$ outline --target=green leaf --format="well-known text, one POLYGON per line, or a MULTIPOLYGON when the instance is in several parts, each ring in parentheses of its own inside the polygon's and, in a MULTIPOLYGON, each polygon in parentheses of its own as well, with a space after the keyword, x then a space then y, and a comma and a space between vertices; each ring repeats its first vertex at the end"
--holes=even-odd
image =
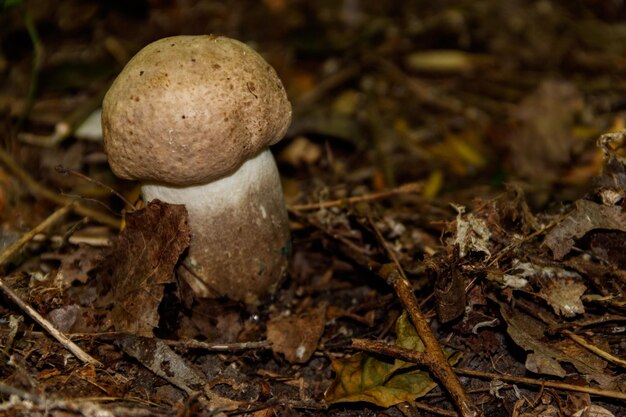
MULTIPOLYGON (((420 369, 417 365, 397 359, 393 361, 360 352, 351 357, 332 361, 332 367, 336 374, 336 379, 326 394, 326 401, 330 404, 345 402, 357 402, 362 401, 372 403, 382 407, 389 407, 405 401, 412 401, 424 395, 438 385, 431 378, 428 372, 420 369)), ((397 346, 422 352, 425 347, 407 316, 404 312, 398 319, 396 323, 397 346)), ((450 363, 456 363, 461 354, 454 354, 446 353, 450 363)))

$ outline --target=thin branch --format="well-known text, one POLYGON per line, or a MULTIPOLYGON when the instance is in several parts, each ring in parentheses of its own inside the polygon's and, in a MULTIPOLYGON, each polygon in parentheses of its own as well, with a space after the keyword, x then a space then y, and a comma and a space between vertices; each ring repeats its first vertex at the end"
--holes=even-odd
MULTIPOLYGON (((463 417, 475 416, 478 414, 473 404, 465 392, 446 357, 438 341, 434 335, 426 318, 423 314, 409 282, 394 251, 390 248, 374 222, 370 218, 370 223, 376 234, 378 240, 392 260, 394 264, 385 264, 378 271, 378 275, 393 287, 404 308, 409 315, 418 335, 424 344, 426 354, 428 358, 425 364, 434 375, 446 388, 463 417)), ((422 362, 425 355, 421 354, 413 358, 422 357, 422 362)))
POLYGON ((540 380, 531 378, 510 376, 501 374, 483 372, 460 368, 455 368, 455 372, 460 375, 469 376, 487 379, 497 379, 508 382, 528 385, 545 387, 577 392, 581 392, 604 397, 626 400, 626 393, 617 391, 608 390, 586 386, 583 386, 552 381, 540 380))
POLYGON ((583 338, 572 332, 568 330, 563 330, 562 333, 566 335, 579 345, 600 357, 614 364, 622 367, 626 367, 626 361, 594 345, 589 343, 583 338))
POLYGON ((58 145, 74 134, 83 122, 98 108, 102 105, 102 100, 110 85, 107 83, 101 87, 99 92, 94 95, 84 103, 73 111, 63 120, 56 123, 54 131, 48 135, 42 135, 25 132, 20 132, 17 137, 21 142, 41 147, 51 148, 58 145))
POLYGON ((88 354, 61 332, 29 305, 27 304, 17 296, 9 286, 0 278, 0 290, 23 311, 32 319, 37 323, 68 350, 78 358, 82 362, 91 364, 97 367, 103 367, 102 363, 97 360, 88 354))
MULTIPOLYGON (((426 318, 423 314, 416 299, 410 284, 407 279, 401 276, 400 269, 394 265, 386 264, 379 272, 379 276, 387 281, 394 289, 404 308, 407 312, 416 329, 418 335, 424 344, 426 353, 430 356, 428 368, 447 390, 458 408, 461 416, 465 417, 476 416, 477 413, 474 406, 468 397, 453 370, 450 364, 446 358, 440 345, 433 333, 426 318)), ((415 360, 419 356, 414 356, 415 360)))
MULTIPOLYGON (((395 355, 395 350, 389 348, 395 346, 381 341, 353 338, 351 347, 363 351, 372 352, 392 357, 395 355)), ((433 361, 429 355, 425 352, 413 351, 414 353, 410 362, 426 367, 430 367, 433 361)))
POLYGON ((387 198, 402 194, 418 193, 423 189, 423 185, 419 183, 407 183, 395 188, 391 190, 359 196, 354 196, 341 199, 327 201, 315 203, 301 204, 296 204, 288 206, 288 209, 295 212, 303 211, 316 210, 327 208, 353 204, 387 198))
POLYGON ((437 407, 431 406, 423 403, 412 401, 402 405, 398 405, 398 407, 412 407, 426 411, 434 414, 441 415, 447 417, 458 417, 458 413, 453 411, 447 410, 437 407))
POLYGON ((494 258, 490 260, 488 266, 495 266, 502 258, 513 250, 525 243, 537 237, 551 229, 563 221, 574 212, 569 212, 541 228, 517 241, 514 242, 508 245, 499 252, 494 258))
MULTIPOLYGON (((48 321, 29 305, 20 299, 6 283, 0 277, 0 290, 22 310, 79 359, 83 362, 89 363, 98 366, 102 366, 101 363, 89 355, 58 330, 48 321)), ((0 268, 4 265, 19 252, 20 249, 36 235, 61 219, 71 209, 72 203, 56 211, 41 223, 23 236, 15 243, 3 251, 0 255, 0 268)))
POLYGON ((42 232, 65 216, 71 209, 74 203, 71 203, 59 209, 53 213, 41 223, 25 234, 17 241, 8 247, 0 253, 0 268, 10 261, 21 249, 26 244, 34 238, 38 234, 42 232))
POLYGON ((135 206, 120 193, 108 185, 72 169, 63 167, 61 164, 55 167, 56 171, 63 175, 72 175, 77 177, 83 180, 94 184, 105 189, 116 196, 133 212, 135 211, 135 206))
MULTIPOLYGON (((541 380, 523 377, 518 377, 472 370, 461 368, 455 368, 454 372, 459 375, 475 377, 494 380, 500 380, 513 383, 559 389, 570 391, 581 392, 604 397, 626 400, 626 393, 585 386, 562 383, 562 382, 541 380)), ((360 349, 365 351, 389 356, 398 359, 418 364, 423 363, 423 353, 414 351, 397 346, 388 344, 383 349, 379 349, 380 347, 378 343, 359 343, 360 349)))
POLYGON ((334 89, 337 88, 351 79, 361 74, 361 65, 351 65, 339 70, 316 84, 315 88, 303 94, 296 99, 298 105, 297 109, 303 109, 315 103, 334 89))
POLYGON ((209 351, 228 352, 232 352, 245 350, 262 349, 268 349, 272 346, 269 340, 233 343, 210 343, 189 339, 186 340, 163 340, 164 343, 173 347, 181 347, 189 349, 201 349, 209 351))
MULTIPOLYGON (((46 199, 51 201, 58 205, 64 206, 72 202, 74 199, 62 196, 45 187, 40 184, 21 168, 4 149, 0 148, 0 162, 4 164, 26 187, 33 196, 46 199)), ((121 229, 121 221, 116 218, 81 204, 82 203, 76 203, 73 208, 76 213, 82 216, 90 218, 101 223, 117 229, 121 229)))
MULTIPOLYGON (((25 409, 29 411, 28 415, 34 415, 33 413, 37 411, 41 411, 43 415, 52 415, 51 411, 63 411, 67 414, 85 416, 104 415, 102 416, 114 415, 135 416, 139 417, 161 415, 172 415, 164 411, 157 413, 156 407, 164 408, 158 404, 153 403, 143 400, 132 398, 101 397, 97 398, 76 398, 69 400, 57 399, 43 395, 36 395, 0 382, 0 394, 15 398, 14 400, 3 403, 0 411, 11 411, 12 407, 25 409), (112 405, 104 407, 97 402, 135 402, 152 406, 150 409, 133 406, 117 406, 112 405), (29 404, 21 404, 16 401, 20 400, 29 404)), ((14 414, 18 415, 17 410, 14 414)))

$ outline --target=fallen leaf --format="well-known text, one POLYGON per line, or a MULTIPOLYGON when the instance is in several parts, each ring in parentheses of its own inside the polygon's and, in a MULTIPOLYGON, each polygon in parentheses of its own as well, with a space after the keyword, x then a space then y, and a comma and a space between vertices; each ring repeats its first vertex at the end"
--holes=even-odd
POLYGON ((267 339, 272 342, 272 351, 283 354, 288 361, 292 363, 304 363, 308 361, 316 350, 320 339, 324 331, 327 305, 324 303, 297 316, 278 317, 271 320, 267 325, 267 339))
MULTIPOLYGON (((602 174, 594 179, 594 185, 596 189, 596 193, 602 197, 603 202, 616 204, 619 199, 624 197, 626 186, 626 167, 617 150, 625 145, 618 146, 618 149, 614 149, 610 146, 602 146, 600 138, 599 147, 603 150, 602 154, 609 156, 603 159, 602 174), (609 196, 602 194, 608 190, 615 196, 612 198, 606 198, 609 196)), ((616 135, 623 135, 623 132, 617 132, 616 135)))
POLYGON ((89 278, 88 274, 96 268, 102 261, 102 250, 88 245, 79 245, 77 249, 64 254, 58 253, 53 253, 43 254, 41 260, 53 260, 60 261, 60 265, 58 271, 59 276, 62 280, 64 289, 70 286, 75 282, 86 283, 89 278))
POLYGON ((454 251, 447 257, 447 261, 441 263, 441 268, 437 268, 436 273, 437 277, 435 285, 434 293, 436 300, 435 305, 438 317, 441 323, 446 323, 459 317, 465 312, 466 300, 464 278, 459 266, 458 252, 454 251))
POLYGON ((118 338, 115 342, 126 354, 136 359, 140 363, 160 377, 166 380, 172 384, 190 394, 201 389, 203 385, 207 383, 206 378, 197 370, 191 367, 186 361, 163 342, 153 337, 145 337, 130 335, 125 335, 118 338))
POLYGON ((544 242, 552 251, 555 260, 561 260, 564 256, 570 252, 575 243, 575 239, 579 239, 592 230, 598 229, 626 231, 626 216, 619 206, 604 206, 588 200, 577 200, 574 212, 551 230, 547 235, 544 242))
POLYGON ((65 333, 69 332, 76 321, 80 310, 80 306, 74 304, 69 305, 58 308, 51 310, 48 314, 48 320, 53 324, 55 328, 61 332, 65 333))
POLYGON ((296 167, 302 165, 312 164, 318 161, 322 155, 321 147, 303 136, 298 136, 289 143, 281 152, 277 157, 279 161, 284 162, 296 167))
POLYGON ((242 403, 219 395, 208 388, 208 380, 200 371, 194 368, 184 359, 163 342, 157 338, 125 335, 118 338, 115 342, 126 354, 134 358, 145 367, 158 376, 190 395, 200 392, 204 393, 209 401, 206 407, 208 411, 232 411, 237 409, 242 403))
POLYGON ((539 295, 547 301, 557 314, 567 317, 573 317, 578 314, 583 314, 585 311, 581 298, 587 288, 581 281, 573 278, 557 278, 549 281, 539 295))
POLYGON ((108 256, 101 267, 104 275, 103 279, 110 287, 110 294, 114 305, 111 314, 111 319, 116 331, 148 336, 152 335, 152 330, 158 326, 159 316, 157 309, 162 299, 165 284, 174 282, 174 268, 182 252, 188 247, 190 239, 190 231, 187 221, 187 209, 182 205, 172 205, 156 200, 149 203, 146 208, 137 211, 126 216, 126 227, 122 232, 117 245, 108 256))
POLYGON ((556 406, 549 404, 543 404, 541 403, 531 407, 529 411, 528 410, 520 414, 519 413, 519 417, 557 417, 562 414, 556 406))
POLYGON ((622 270, 626 269, 626 253, 623 248, 626 247, 626 233, 619 231, 596 230, 589 233, 590 248, 593 254, 598 258, 609 264, 613 265, 622 270))
POLYGON ((459 247, 459 257, 463 258, 471 252, 484 252, 488 259, 491 255, 488 245, 491 233, 485 221, 477 217, 471 213, 464 215, 465 211, 465 207, 461 206, 454 206, 458 213, 456 221, 456 235, 453 243, 459 247))
POLYGON ((592 404, 592 405, 583 408, 574 413, 571 417, 615 417, 615 415, 610 411, 600 406, 592 404))
MULTIPOLYGON (((417 365, 400 360, 388 361, 381 360, 379 356, 372 356, 362 351, 348 358, 332 360, 332 367, 336 374, 336 378, 332 385, 326 393, 326 401, 330 404, 345 402, 356 402, 363 401, 375 404, 382 407, 390 407, 405 401, 412 401, 424 395, 438 385, 432 380, 428 372, 420 369, 417 365)), ((404 312, 396 322, 397 345, 409 349, 420 352, 424 352, 424 346, 407 316, 404 312)), ((446 352, 449 362, 453 364, 460 358, 460 354, 453 354, 446 352)))
POLYGON ((560 363, 565 362, 571 363, 579 372, 592 378, 603 387, 609 387, 613 379, 605 370, 607 363, 594 355, 578 349, 573 352, 572 348, 573 342, 551 343, 547 340, 544 331, 546 326, 529 315, 513 310, 504 304, 500 302, 500 312, 507 325, 507 332, 516 344, 528 352, 525 365, 528 370, 534 373, 564 377, 567 373, 560 363))
POLYGON ((576 139, 573 134, 573 127, 576 115, 582 109, 583 100, 579 92, 573 84, 559 81, 544 81, 537 89, 526 97, 511 113, 512 126, 507 139, 511 161, 515 175, 520 177, 546 181, 557 177, 560 168, 570 161, 572 149, 576 143, 576 139))

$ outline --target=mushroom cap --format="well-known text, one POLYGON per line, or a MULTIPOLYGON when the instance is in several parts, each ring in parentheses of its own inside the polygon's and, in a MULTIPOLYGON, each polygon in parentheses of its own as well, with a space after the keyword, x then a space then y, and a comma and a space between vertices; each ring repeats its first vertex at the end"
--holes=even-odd
POLYGON ((284 88, 274 69, 255 51, 243 43, 226 37, 205 35, 201 36, 178 36, 161 39, 146 46, 131 59, 114 82, 104 98, 102 119, 104 144, 111 168, 116 175, 126 179, 181 185, 205 183, 227 175, 266 147, 281 140, 291 122, 291 107, 284 88))

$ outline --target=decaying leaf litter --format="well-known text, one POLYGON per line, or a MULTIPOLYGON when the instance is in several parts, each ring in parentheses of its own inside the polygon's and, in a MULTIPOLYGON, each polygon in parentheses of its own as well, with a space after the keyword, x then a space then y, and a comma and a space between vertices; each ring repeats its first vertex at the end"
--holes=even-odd
POLYGON ((623 9, 615 3, 560 4, 549 2, 458 2, 452 6, 418 1, 387 5, 349 1, 330 4, 294 4, 267 0, 252 7, 244 2, 107 4, 4 2, 0 18, 0 119, 0 207, 2 215, 1 413, 9 415, 283 415, 469 415, 455 400, 455 390, 432 369, 432 351, 412 326, 427 323, 460 380, 462 393, 486 416, 624 415, 624 214, 624 68, 623 9), (277 69, 295 109, 288 137, 275 148, 290 213, 293 250, 288 278, 272 300, 252 310, 230 301, 195 300, 175 276, 176 263, 188 243, 184 209, 168 205, 127 204, 110 192, 117 189, 131 204, 139 200, 135 183, 117 181, 108 168, 97 129, 89 128, 111 80, 133 54, 154 39, 182 33, 219 33, 250 43, 277 69), (418 324, 405 311, 422 314, 418 324))

